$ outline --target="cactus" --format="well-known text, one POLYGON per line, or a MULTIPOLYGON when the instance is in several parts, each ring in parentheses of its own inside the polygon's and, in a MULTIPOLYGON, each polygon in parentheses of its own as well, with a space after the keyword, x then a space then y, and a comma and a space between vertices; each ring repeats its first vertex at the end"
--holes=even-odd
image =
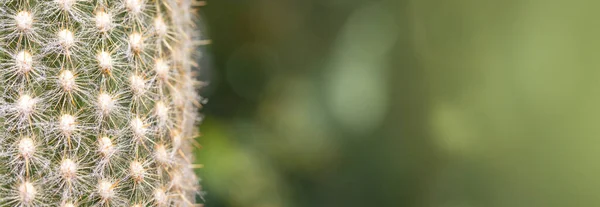
POLYGON ((188 0, 0 0, 0 89, 2 93, 0 103, 0 206, 193 206, 199 191, 198 182, 192 168, 190 152, 195 131, 200 97, 195 94, 199 82, 194 80, 192 54, 194 50, 193 3, 188 0))

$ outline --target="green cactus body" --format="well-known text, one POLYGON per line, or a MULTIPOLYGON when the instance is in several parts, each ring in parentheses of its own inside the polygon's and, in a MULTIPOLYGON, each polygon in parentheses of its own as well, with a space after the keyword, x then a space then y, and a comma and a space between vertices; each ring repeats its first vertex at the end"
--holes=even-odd
POLYGON ((199 96, 195 94, 197 83, 193 78, 191 56, 194 49, 191 3, 187 0, 0 0, 0 89, 3 95, 0 99, 1 124, 0 129, 0 206, 193 206, 199 190, 198 181, 192 169, 190 144, 195 134, 199 96))

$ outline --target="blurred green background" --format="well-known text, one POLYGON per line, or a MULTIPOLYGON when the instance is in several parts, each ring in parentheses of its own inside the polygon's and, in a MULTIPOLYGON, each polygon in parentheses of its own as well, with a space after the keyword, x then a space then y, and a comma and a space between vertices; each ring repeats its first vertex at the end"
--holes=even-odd
POLYGON ((600 206, 600 12, 600 1, 582 0, 566 1, 552 0, 210 0, 201 10, 206 33, 213 43, 203 49, 204 59, 201 75, 209 84, 201 93, 209 100, 202 112, 206 117, 200 128, 203 135, 198 140, 205 147, 197 153, 196 160, 206 166, 198 171, 203 179, 206 207, 320 207, 388 206, 425 207, 505 207, 600 206))

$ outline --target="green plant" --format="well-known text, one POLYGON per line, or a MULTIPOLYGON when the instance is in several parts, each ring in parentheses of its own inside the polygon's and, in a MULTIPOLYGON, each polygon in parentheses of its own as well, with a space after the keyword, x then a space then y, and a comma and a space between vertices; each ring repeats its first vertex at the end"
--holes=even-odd
POLYGON ((0 99, 1 124, 0 129, 0 179, 1 183, 0 206, 193 206, 199 189, 189 155, 195 131, 200 98, 196 93, 198 82, 194 80, 192 54, 195 48, 192 3, 188 0, 1 0, 0 5, 0 89, 3 95, 0 99))

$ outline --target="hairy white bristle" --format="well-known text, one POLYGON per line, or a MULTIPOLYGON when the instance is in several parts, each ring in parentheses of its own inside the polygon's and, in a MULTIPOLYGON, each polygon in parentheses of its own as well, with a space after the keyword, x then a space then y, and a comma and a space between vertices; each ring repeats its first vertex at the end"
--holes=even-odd
POLYGON ((96 13, 95 18, 95 25, 97 29, 101 32, 108 32, 113 27, 112 18, 110 14, 103 11, 100 11, 96 13))
POLYGON ((59 6, 62 10, 67 11, 71 10, 72 6, 76 3, 76 0, 54 0, 55 3, 59 5, 59 6))
POLYGON ((18 144, 18 152, 20 156, 26 159, 27 159, 31 158, 34 154, 36 150, 35 144, 33 140, 31 138, 25 137, 20 140, 18 144))
POLYGON ((62 205, 60 206, 63 207, 75 207, 75 204, 74 204, 70 202, 67 202, 62 205))
POLYGON ((109 157, 114 153, 115 149, 114 144, 113 146, 112 140, 108 137, 103 137, 99 139, 99 152, 105 157, 109 157))
POLYGON ((77 168, 77 164, 70 159, 67 158, 62 161, 60 165, 60 171, 61 175, 64 179, 69 180, 75 177, 76 176, 77 168))
POLYGON ((35 105, 35 100, 30 96, 25 94, 20 97, 17 102, 18 102, 17 107, 21 114, 28 115, 32 113, 34 109, 35 105))
POLYGON ((101 71, 105 73, 110 73, 111 69, 112 71, 113 63, 110 53, 103 51, 99 53, 98 54, 96 58, 100 67, 101 71))
POLYGON ((143 38, 141 34, 137 33, 133 33, 129 35, 129 37, 128 41, 130 50, 135 53, 139 53, 143 48, 143 38))
POLYGON ((168 203, 168 197, 165 191, 161 188, 156 188, 153 193, 154 200, 157 206, 166 206, 168 203))
POLYGON ((71 115, 67 114, 65 114, 60 117, 60 119, 59 128, 62 133, 67 136, 71 135, 74 130, 75 130, 76 126, 75 117, 71 115))
POLYGON ((15 17, 14 16, 16 24, 18 30, 23 31, 28 31, 32 30, 33 24, 33 18, 31 13, 27 11, 21 11, 20 13, 19 11, 15 17))
POLYGON ((144 178, 146 173, 144 168, 142 164, 141 163, 136 161, 132 161, 130 164, 130 174, 132 178, 136 181, 142 181, 144 178))
POLYGON ((100 110, 103 114, 107 114, 111 112, 111 111, 115 106, 115 102, 111 96, 109 94, 105 93, 101 93, 98 97, 98 105, 100 110))
POLYGON ((134 117, 136 118, 133 118, 130 124, 131 127, 135 137, 136 137, 140 138, 145 136, 147 129, 143 120, 138 117, 134 117))
POLYGON ((169 65, 164 60, 159 58, 160 59, 156 59, 154 68, 157 75, 159 79, 165 81, 168 79, 169 71, 169 65))
POLYGON ((68 92, 72 91, 74 88, 76 83, 74 74, 71 71, 67 70, 63 70, 59 75, 59 82, 62 89, 68 92))
POLYGON ((30 206, 33 202, 37 193, 37 191, 33 184, 31 182, 25 181, 26 182, 22 182, 18 187, 19 194, 19 198, 21 202, 23 205, 21 206, 30 206))
POLYGON ((154 27, 157 35, 158 34, 159 36, 163 36, 167 34, 168 27, 167 26, 163 20, 162 18, 158 17, 154 19, 154 27))
POLYGON ((135 96, 136 95, 140 95, 144 93, 145 91, 145 80, 141 77, 134 74, 130 76, 130 85, 131 89, 135 96))
POLYGON ((168 120, 169 116, 169 109, 163 102, 160 101, 156 102, 155 111, 155 112, 160 121, 164 123, 165 122, 168 120))
POLYGON ((101 199, 105 201, 108 200, 112 199, 115 195, 113 183, 107 180, 102 180, 98 183, 97 188, 97 192, 101 199))
POLYGON ((143 9, 143 4, 142 0, 125 0, 125 5, 128 11, 135 15, 139 14, 143 9))
POLYGON ((169 156, 165 146, 163 144, 160 144, 156 145, 154 153, 155 161, 156 159, 157 163, 165 164, 167 163, 171 160, 169 156))
POLYGON ((30 72, 33 68, 33 59, 32 55, 28 52, 24 50, 22 51, 20 51, 16 56, 16 65, 19 72, 23 74, 30 72))
MULTIPOLYGON (((74 33, 67 29, 62 29, 64 30, 59 31, 58 36, 60 45, 64 47, 64 48, 68 48, 74 45, 75 41, 74 33)), ((67 1, 69 0, 64 0, 67 1)))

